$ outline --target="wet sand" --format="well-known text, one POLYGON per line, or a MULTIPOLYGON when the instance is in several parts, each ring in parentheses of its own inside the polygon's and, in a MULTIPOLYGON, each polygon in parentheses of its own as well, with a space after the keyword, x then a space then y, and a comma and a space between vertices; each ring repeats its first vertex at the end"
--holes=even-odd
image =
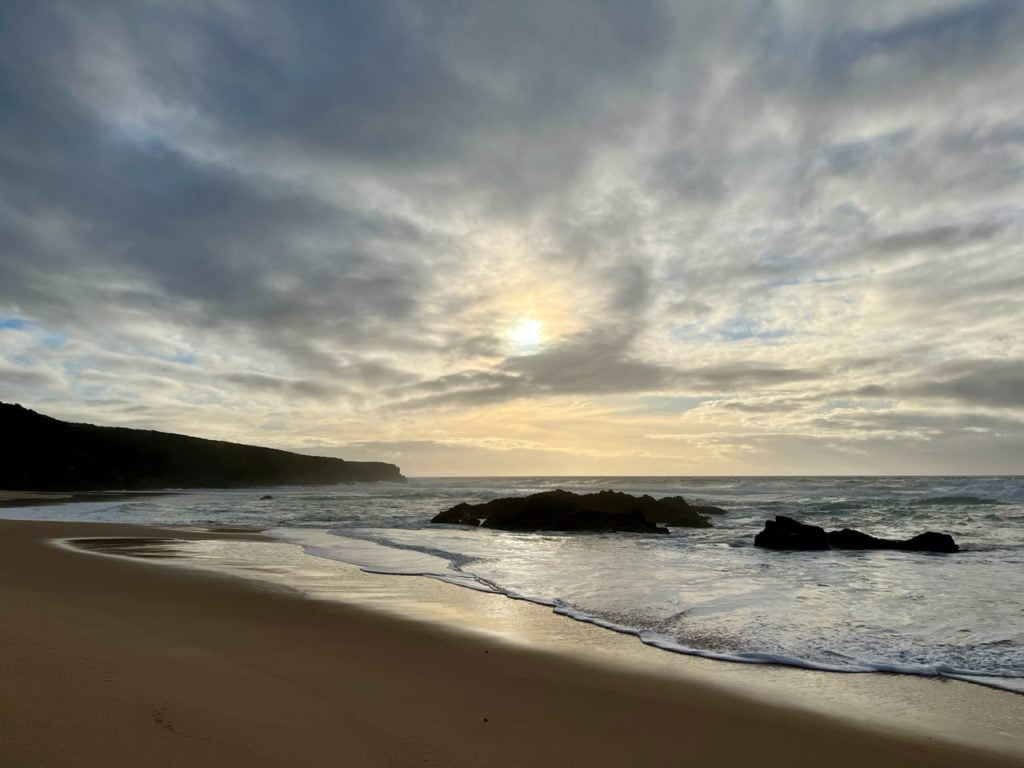
MULTIPOLYGON (((98 555, 53 545, 53 538, 126 537, 125 553, 157 555, 144 538, 261 540, 258 536, 97 524, 0 521, 0 766, 66 766, 567 766, 687 765, 692 766, 1007 766, 1024 764, 1024 751, 1003 753, 870 724, 859 718, 843 719, 748 696, 699 675, 648 673, 635 666, 604 663, 593 653, 576 658, 514 642, 488 631, 457 631, 437 622, 417 621, 355 603, 309 599, 284 588, 215 575, 193 568, 156 567, 153 560, 98 555)), ((969 702, 1017 701, 1010 693, 964 694, 969 702)), ((936 688, 916 680, 920 706, 936 688)), ((471 598, 510 604, 491 594, 471 598)), ((547 613, 549 621, 581 626, 547 613)), ((760 669, 742 671, 759 678, 760 669)))

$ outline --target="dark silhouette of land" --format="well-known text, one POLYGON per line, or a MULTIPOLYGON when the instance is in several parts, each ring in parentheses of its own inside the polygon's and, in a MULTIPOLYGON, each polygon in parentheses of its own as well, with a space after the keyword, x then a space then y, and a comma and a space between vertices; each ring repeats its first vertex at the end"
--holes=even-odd
POLYGON ((381 462, 355 462, 334 458, 307 456, 284 451, 154 431, 62 422, 17 405, 0 403, 0 489, 15 491, 88 491, 210 487, 215 488, 301 484, 328 484, 381 481, 405 482, 397 466, 381 462))

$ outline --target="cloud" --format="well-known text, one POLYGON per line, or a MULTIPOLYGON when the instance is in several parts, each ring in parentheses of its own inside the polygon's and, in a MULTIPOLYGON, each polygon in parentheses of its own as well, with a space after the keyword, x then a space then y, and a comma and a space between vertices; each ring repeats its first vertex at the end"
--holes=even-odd
POLYGON ((942 365, 935 372, 939 379, 915 384, 907 388, 908 395, 924 398, 938 398, 954 400, 969 405, 1017 408, 1024 409, 1024 361, 1014 360, 966 360, 942 365))
POLYGON ((15 392, 23 388, 45 388, 56 387, 61 384, 60 379, 50 371, 19 367, 2 364, 0 368, 0 383, 5 389, 15 392))
POLYGON ((972 224, 967 226, 941 225, 922 230, 895 234, 880 239, 876 244, 877 249, 884 252, 900 252, 909 250, 946 249, 952 244, 958 245, 990 241, 1010 224, 1005 222, 984 222, 972 224))
POLYGON ((1024 182, 1024 8, 1017 2, 897 3, 582 1, 499 4, 311 2, 295 8, 156 0, 132 5, 101 1, 87 7, 9 1, 0 11, 0 378, 4 397, 85 420, 141 424, 230 438, 369 447, 414 442, 419 459, 440 472, 440 445, 467 468, 503 440, 550 447, 552 454, 522 447, 515 466, 523 470, 601 442, 591 470, 783 471, 786 459, 805 467, 828 440, 837 465, 875 439, 891 468, 922 466, 918 443, 957 459, 982 472, 1019 433, 1024 281, 1020 268, 1024 182), (648 434, 689 434, 701 430, 709 460, 651 445, 648 434), (544 330, 541 342, 528 350, 509 341, 509 329, 525 320, 544 330), (983 433, 962 431, 977 418, 1003 420, 983 433))

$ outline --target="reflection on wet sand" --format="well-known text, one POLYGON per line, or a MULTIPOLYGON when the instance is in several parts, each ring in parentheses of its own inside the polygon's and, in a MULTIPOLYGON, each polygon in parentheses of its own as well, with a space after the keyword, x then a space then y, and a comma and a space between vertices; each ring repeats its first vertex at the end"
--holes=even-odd
POLYGON ((908 730, 927 736, 1022 749, 1018 723, 1024 721, 1024 697, 954 681, 885 674, 843 674, 765 665, 734 664, 671 653, 642 644, 639 640, 554 614, 550 608, 492 593, 463 588, 421 576, 399 576, 368 573, 343 562, 309 555, 298 545, 265 540, 152 538, 82 538, 67 540, 66 544, 101 554, 142 558, 172 567, 196 567, 231 577, 253 579, 273 588, 297 591, 312 599, 364 608, 549 652, 622 667, 653 676, 695 679, 771 704, 783 704, 871 725, 908 730))

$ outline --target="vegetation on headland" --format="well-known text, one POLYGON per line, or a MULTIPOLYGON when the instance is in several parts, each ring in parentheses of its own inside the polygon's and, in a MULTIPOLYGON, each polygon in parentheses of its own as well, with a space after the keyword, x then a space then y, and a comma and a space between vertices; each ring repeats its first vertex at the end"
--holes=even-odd
POLYGON ((0 489, 46 491, 73 490, 126 490, 209 487, 214 488, 301 484, 328 484, 383 481, 405 482, 397 465, 380 462, 356 462, 336 458, 308 456, 279 450, 155 431, 63 422, 14 404, 0 404, 0 489))

